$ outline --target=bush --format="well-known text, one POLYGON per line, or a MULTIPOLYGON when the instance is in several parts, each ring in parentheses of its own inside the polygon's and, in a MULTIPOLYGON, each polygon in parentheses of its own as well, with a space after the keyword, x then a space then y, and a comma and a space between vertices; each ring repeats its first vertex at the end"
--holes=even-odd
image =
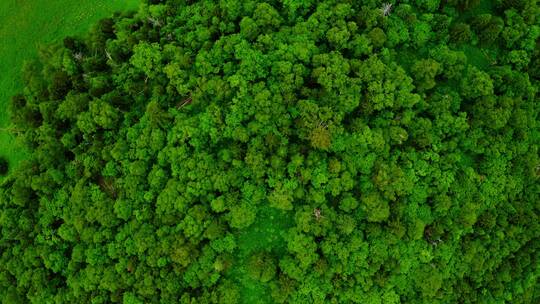
POLYGON ((9 165, 8 161, 4 157, 0 157, 0 175, 6 175, 8 173, 9 169, 9 165))

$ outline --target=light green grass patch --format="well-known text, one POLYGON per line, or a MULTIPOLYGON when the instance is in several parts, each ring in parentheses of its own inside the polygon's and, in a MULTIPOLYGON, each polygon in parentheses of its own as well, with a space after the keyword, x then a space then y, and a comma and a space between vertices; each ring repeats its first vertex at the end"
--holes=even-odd
POLYGON ((259 207, 259 210, 256 222, 246 229, 242 230, 237 236, 238 244, 238 252, 236 256, 235 267, 233 267, 229 273, 229 277, 235 281, 241 288, 241 295, 242 303, 249 303, 258 304, 273 303, 268 285, 255 280, 251 278, 246 268, 248 259, 251 254, 260 251, 265 251, 273 253, 273 255, 281 257, 286 253, 286 243, 284 239, 284 234, 291 226, 294 221, 291 213, 272 208, 267 206, 259 207))

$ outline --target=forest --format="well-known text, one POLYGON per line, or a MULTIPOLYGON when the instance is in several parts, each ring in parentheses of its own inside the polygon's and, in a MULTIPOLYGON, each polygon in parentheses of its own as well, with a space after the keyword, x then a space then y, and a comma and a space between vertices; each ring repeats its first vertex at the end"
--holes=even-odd
POLYGON ((540 304, 540 4, 535 0, 267 0, 143 0, 137 10, 117 12, 95 23, 84 35, 68 35, 39 49, 39 56, 27 62, 19 72, 24 84, 9 100, 9 129, 28 155, 15 166, 0 154, 0 303, 124 303, 284 303, 441 304, 445 303, 540 304))
MULTIPOLYGON (((75 0, 0 0, 0 149, 0 158, 5 158, 11 167, 16 167, 19 162, 28 156, 27 149, 15 140, 17 133, 10 123, 8 109, 10 97, 23 90, 24 84, 21 78, 21 70, 25 62, 36 58, 40 48, 59 41, 69 35, 80 35, 85 33, 100 19, 106 17, 119 10, 127 11, 136 9, 141 0, 75 0)), ((0 173, 0 184, 3 178, 0 173)))

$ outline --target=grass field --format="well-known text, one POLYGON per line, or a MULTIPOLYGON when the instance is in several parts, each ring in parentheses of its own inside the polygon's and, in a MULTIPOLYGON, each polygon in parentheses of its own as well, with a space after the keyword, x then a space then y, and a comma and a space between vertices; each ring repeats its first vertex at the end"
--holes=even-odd
POLYGON ((241 289, 241 297, 242 303, 264 304, 265 303, 272 303, 270 291, 267 285, 251 278, 246 267, 249 256, 258 251, 263 251, 270 252, 275 255, 280 256, 286 253, 286 243, 284 239, 284 235, 291 226, 294 221, 290 213, 282 211, 269 207, 260 207, 257 220, 252 226, 236 235, 238 243, 238 251, 235 259, 240 266, 230 269, 229 278, 236 282, 241 289))
POLYGON ((5 0, 0 0, 0 135, 0 155, 8 158, 12 167, 25 156, 24 150, 16 145, 13 137, 9 132, 9 120, 7 110, 9 98, 22 88, 20 71, 24 62, 36 56, 38 45, 54 42, 68 35, 79 35, 87 31, 96 21, 113 13, 114 11, 136 9, 141 0, 5 0))

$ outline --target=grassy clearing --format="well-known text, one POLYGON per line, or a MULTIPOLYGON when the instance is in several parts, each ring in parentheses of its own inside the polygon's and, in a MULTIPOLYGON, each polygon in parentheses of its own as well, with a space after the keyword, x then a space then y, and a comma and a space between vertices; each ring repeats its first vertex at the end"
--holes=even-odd
POLYGON ((272 302, 269 287, 265 284, 251 278, 246 268, 247 264, 247 260, 251 254, 260 251, 272 252, 275 256, 282 256, 286 251, 286 244, 284 239, 284 235, 293 222, 292 214, 266 206, 264 206, 259 209, 256 222, 246 229, 237 235, 238 245, 239 250, 236 257, 237 261, 236 266, 232 268, 229 274, 230 278, 237 282, 238 286, 241 286, 241 294, 243 303, 263 304, 272 302))
POLYGON ((122 10, 136 9, 141 0, 57 0, 53 1, 47 0, 0 0, 0 69, 1 73, 0 80, 0 155, 7 157, 12 167, 26 156, 24 150, 16 145, 13 137, 9 131, 9 123, 7 109, 9 98, 22 88, 20 73, 23 63, 36 56, 39 45, 53 42, 69 35, 77 35, 85 32, 98 20, 111 14, 115 11, 122 10))

